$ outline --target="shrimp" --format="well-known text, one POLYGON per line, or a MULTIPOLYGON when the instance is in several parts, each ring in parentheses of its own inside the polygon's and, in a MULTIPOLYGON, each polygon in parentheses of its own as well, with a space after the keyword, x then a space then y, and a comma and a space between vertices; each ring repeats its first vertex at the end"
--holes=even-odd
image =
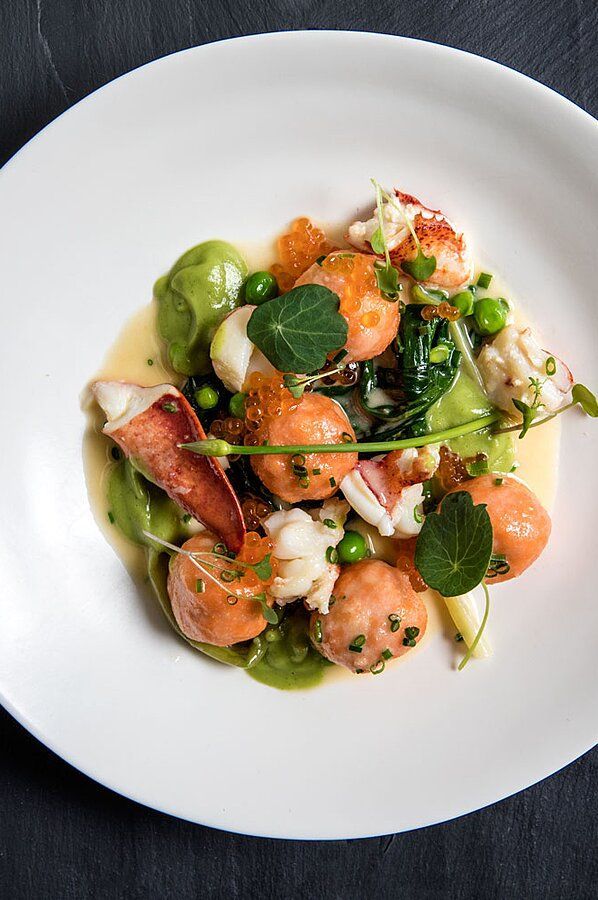
MULTIPOLYGON (((302 501, 327 499, 336 492, 341 481, 357 465, 358 453, 348 452, 344 453, 315 453, 297 454, 304 460, 298 463, 295 457, 287 455, 257 455, 251 457, 251 464, 256 474, 271 492, 287 502, 294 503, 302 501), (306 470, 305 474, 298 464, 306 470)), ((277 416, 267 419, 263 435, 270 445, 332 444, 355 440, 355 434, 343 410, 334 400, 316 393, 306 393, 295 407, 277 416)))
POLYGON ((480 352, 477 363, 489 396, 495 405, 513 414, 513 399, 520 400, 531 406, 540 406, 547 413, 554 412, 570 400, 570 393, 573 383, 573 376, 565 363, 541 348, 530 328, 510 325, 502 330, 493 341, 485 345, 480 352))
POLYGON ((439 463, 438 449, 432 445, 419 449, 412 448, 400 451, 393 451, 385 455, 369 460, 361 460, 353 471, 344 478, 340 486, 345 497, 361 518, 377 527, 381 535, 408 538, 418 534, 423 524, 422 504, 423 500, 422 483, 432 477, 439 463))
POLYGON ((385 661, 403 655, 423 637, 427 623, 427 612, 423 601, 413 589, 406 574, 379 560, 369 559, 343 567, 334 589, 335 602, 327 615, 312 613, 310 632, 315 648, 330 661, 356 672, 382 669, 385 661))
POLYGON ((215 531, 232 551, 239 551, 245 535, 245 526, 239 501, 220 463, 208 457, 198 456, 180 448, 180 444, 206 438, 205 433, 191 406, 179 390, 171 385, 165 384, 149 387, 115 381, 107 382, 94 383, 92 390, 108 420, 103 429, 151 480, 165 491, 172 500, 209 528, 215 531))
MULTIPOLYGON (((400 202, 396 206, 388 202, 382 204, 383 227, 392 263, 398 267, 407 260, 413 259, 417 254, 417 248, 405 219, 406 215, 412 224, 424 255, 436 257, 436 269, 426 285, 457 291, 471 280, 473 273, 473 263, 464 234, 457 231, 454 226, 441 211, 429 209, 413 196, 395 189, 395 194, 400 202), (404 210, 405 216, 400 212, 400 204, 404 210)), ((356 221, 349 227, 347 239, 354 247, 367 252, 371 251, 370 239, 379 226, 378 216, 375 209, 372 217, 366 221, 356 221)))
POLYGON ((363 361, 381 354, 390 344, 397 334, 400 316, 398 303, 384 298, 377 285, 374 268, 375 256, 337 251, 325 257, 321 264, 315 263, 297 280, 296 285, 317 284, 327 287, 340 297, 340 312, 348 323, 348 335, 345 347, 347 354, 345 362, 363 361))
MULTIPOLYGON (((170 567, 167 586, 173 613, 179 627, 185 636, 192 640, 209 643, 218 646, 227 646, 254 638, 264 630, 266 625, 259 603, 241 595, 232 606, 227 598, 232 596, 230 586, 224 585, 220 587, 209 578, 205 577, 185 554, 177 554, 170 567), (204 589, 198 592, 198 578, 204 589)), ((218 539, 212 532, 204 531, 194 536, 183 545, 182 550, 204 555, 212 551, 218 539)), ((239 594, 239 588, 235 586, 235 595, 239 594)), ((274 602, 269 597, 269 606, 274 602)))
POLYGON ((475 505, 485 503, 493 528, 493 555, 504 555, 509 571, 486 580, 490 584, 494 584, 520 576, 540 556, 547 544, 551 530, 551 518, 532 491, 517 478, 505 476, 500 479, 491 474, 481 476, 459 485, 449 492, 466 491, 470 494, 475 505))

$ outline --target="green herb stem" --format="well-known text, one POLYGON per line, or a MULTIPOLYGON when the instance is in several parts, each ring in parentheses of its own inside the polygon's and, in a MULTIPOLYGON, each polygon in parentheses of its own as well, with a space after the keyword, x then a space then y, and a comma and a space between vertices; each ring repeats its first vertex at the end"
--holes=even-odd
POLYGON ((309 453, 344 453, 349 452, 368 453, 372 452, 379 453, 402 449, 422 447, 446 441, 482 430, 497 422, 503 415, 499 412, 494 412, 454 427, 442 431, 414 437, 380 442, 357 442, 333 444, 295 445, 269 445, 254 446, 232 445, 222 439, 208 439, 190 443, 180 444, 179 447, 200 455, 215 457, 224 457, 230 455, 289 455, 309 453))
POLYGON ((490 605, 490 597, 488 588, 484 582, 481 583, 485 594, 485 608, 481 624, 476 635, 467 652, 461 661, 457 670, 461 672, 472 656, 481 638, 487 623, 490 605))

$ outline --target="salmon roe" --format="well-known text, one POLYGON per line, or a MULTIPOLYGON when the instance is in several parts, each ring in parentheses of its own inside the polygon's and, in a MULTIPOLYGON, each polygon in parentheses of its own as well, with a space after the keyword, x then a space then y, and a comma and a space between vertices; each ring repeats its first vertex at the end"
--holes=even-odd
POLYGON ((446 493, 458 485, 466 481, 470 478, 465 464, 460 456, 451 451, 445 446, 441 446, 440 451, 440 461, 435 476, 438 480, 442 491, 446 493))
POLYGON ((277 280, 280 292, 284 293, 288 291, 294 286, 295 282, 320 256, 328 254, 332 248, 323 231, 316 226, 306 217, 300 217, 293 222, 290 231, 279 238, 277 244, 279 263, 274 264, 270 270, 277 280))
MULTIPOLYGON (((353 316, 359 312, 364 294, 378 290, 374 269, 374 259, 362 254, 353 254, 342 252, 330 254, 322 263, 322 268, 327 271, 344 276, 345 280, 340 303, 339 312, 348 317, 353 316)), ((368 312, 361 317, 360 322, 364 327, 375 327, 381 321, 378 312, 368 312)))
POLYGON ((438 306, 430 305, 424 306, 421 313, 423 320, 430 321, 434 318, 444 318, 450 321, 455 321, 460 318, 460 311, 446 301, 442 301, 438 306))
POLYGON ((271 506, 261 499, 249 496, 242 502, 242 510, 247 529, 255 530, 260 526, 262 519, 269 515, 272 510, 271 506))
MULTIPOLYGON (((269 537, 263 537, 255 531, 249 531, 245 536, 244 542, 240 552, 229 563, 218 557, 214 557, 217 562, 219 570, 218 578, 229 593, 229 602, 233 605, 240 598, 254 595, 263 591, 272 583, 277 573, 277 561, 273 555, 273 545, 269 537), (254 565, 264 560, 269 553, 271 572, 267 578, 263 578, 250 568, 236 564, 243 563, 254 565)), ((222 548, 216 543, 214 552, 219 552, 222 548)))
POLYGON ((245 426, 246 432, 244 438, 245 445, 258 446, 267 438, 268 424, 271 419, 282 415, 295 409, 300 404, 300 399, 295 399, 284 385, 283 376, 279 373, 269 377, 259 372, 253 372, 246 385, 247 397, 245 403, 245 426))

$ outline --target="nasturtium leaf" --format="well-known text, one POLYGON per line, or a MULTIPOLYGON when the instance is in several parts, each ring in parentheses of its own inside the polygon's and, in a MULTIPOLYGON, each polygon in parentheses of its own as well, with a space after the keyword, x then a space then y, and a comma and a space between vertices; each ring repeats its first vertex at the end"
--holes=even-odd
POLYGON ((585 386, 581 384, 575 384, 572 389, 572 398, 573 402, 580 405, 585 413, 592 417, 598 417, 598 401, 595 395, 585 386))
POLYGON ((247 336, 279 371, 290 373, 310 373, 323 367, 330 352, 339 349, 346 343, 348 331, 347 322, 339 312, 339 297, 323 285, 308 284, 293 288, 287 293, 257 307, 252 314, 247 326, 247 336))
POLYGON ((407 260, 402 263, 401 267, 404 272, 412 277, 415 281, 424 282, 429 279, 436 269, 436 259, 434 256, 426 257, 419 247, 418 252, 415 258, 411 260, 407 260))
POLYGON ((416 545, 415 564, 426 584, 444 596, 449 597, 465 594, 481 583, 488 570, 492 553, 493 533, 491 522, 485 504, 474 505, 471 495, 464 490, 446 495, 438 511, 427 515, 416 545))
POLYGON ((386 249, 385 237, 380 227, 378 227, 373 233, 370 239, 370 244, 374 253, 379 254, 384 254, 386 249))
POLYGON ((523 401, 515 398, 512 401, 514 406, 522 414, 522 429, 519 435, 519 439, 524 438, 537 414, 537 409, 530 406, 523 401))

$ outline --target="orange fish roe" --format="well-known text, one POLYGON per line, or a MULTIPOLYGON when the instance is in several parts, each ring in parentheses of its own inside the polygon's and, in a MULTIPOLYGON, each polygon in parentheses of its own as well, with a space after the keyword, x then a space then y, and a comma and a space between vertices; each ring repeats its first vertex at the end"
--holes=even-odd
POLYGON ((251 531, 246 534, 242 548, 235 558, 230 560, 230 565, 223 560, 219 560, 219 565, 224 567, 220 570, 219 579, 230 593, 232 605, 232 598, 238 598, 254 595, 263 591, 272 583, 277 573, 278 562, 273 555, 273 545, 269 537, 263 537, 255 531, 251 531), (261 577, 251 569, 235 563, 245 563, 253 565, 263 561, 268 554, 270 555, 270 565, 271 571, 269 577, 261 577))
POLYGON ((261 520, 272 512, 272 508, 265 502, 257 498, 249 496, 242 502, 242 510, 247 529, 256 530, 261 525, 261 520))
POLYGON ((430 305, 424 306, 422 310, 422 318, 427 321, 430 321, 434 318, 444 318, 450 321, 455 321, 460 318, 460 311, 455 307, 443 300, 438 306, 430 305))
POLYGON ((396 567, 408 576, 413 590, 419 593, 426 590, 427 586, 420 574, 415 565, 414 559, 417 537, 400 541, 396 567))
POLYGON ((283 376, 279 373, 269 377, 255 371, 250 377, 245 387, 247 395, 245 406, 245 423, 246 433, 244 439, 244 444, 252 446, 259 446, 266 438, 269 420, 291 411, 299 405, 301 399, 295 399, 284 385, 283 376))
POLYGON ((219 419, 214 420, 210 427, 210 433, 217 438, 223 438, 232 444, 242 444, 246 429, 246 424, 243 419, 233 417, 229 417, 223 420, 219 419))
MULTIPOLYGON (((341 252, 331 254, 322 263, 322 268, 328 271, 345 276, 345 282, 340 302, 339 312, 347 316, 352 316, 360 310, 364 294, 377 291, 378 289, 373 266, 374 258, 361 254, 352 254, 341 252)), ((366 327, 373 327, 379 323, 380 318, 377 313, 366 313, 360 323, 366 327), (375 317, 375 321, 370 321, 371 317, 375 317), (368 318, 367 323, 362 320, 368 318)))
POLYGON ((320 256, 328 254, 332 248, 323 231, 316 226, 306 217, 296 218, 292 225, 290 231, 279 238, 277 243, 279 262, 273 265, 270 270, 277 280, 280 292, 285 293, 293 287, 296 281, 320 256))

